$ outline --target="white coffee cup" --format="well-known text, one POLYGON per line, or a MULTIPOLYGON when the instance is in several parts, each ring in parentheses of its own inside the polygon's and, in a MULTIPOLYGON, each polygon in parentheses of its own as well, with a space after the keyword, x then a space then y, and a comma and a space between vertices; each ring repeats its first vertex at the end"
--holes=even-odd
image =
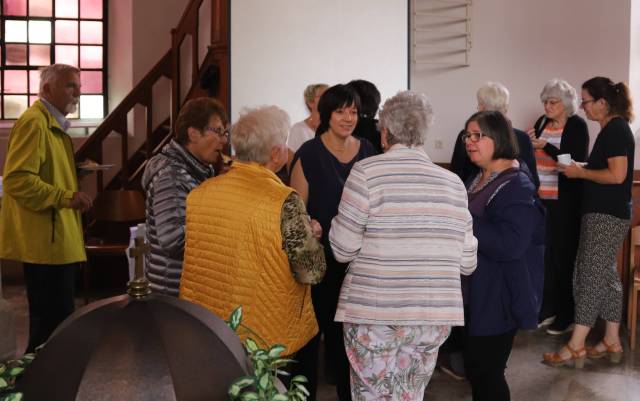
POLYGON ((557 160, 559 164, 568 165, 572 164, 571 163, 571 155, 569 154, 561 154, 557 156, 557 160))

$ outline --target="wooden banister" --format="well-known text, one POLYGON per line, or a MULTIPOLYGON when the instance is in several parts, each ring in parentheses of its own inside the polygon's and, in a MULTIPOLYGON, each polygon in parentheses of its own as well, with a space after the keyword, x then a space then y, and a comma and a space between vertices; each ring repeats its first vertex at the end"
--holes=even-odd
MULTIPOLYGON (((94 132, 79 148, 76 153, 76 161, 91 159, 99 163, 103 163, 103 144, 112 132, 121 137, 120 155, 121 169, 114 179, 119 181, 114 185, 110 182, 109 187, 127 188, 131 181, 130 173, 139 175, 141 165, 158 151, 159 145, 168 142, 167 136, 171 135, 172 130, 154 126, 153 88, 163 77, 171 81, 171 92, 166 101, 170 102, 169 111, 169 126, 173 127, 182 103, 181 96, 184 92, 184 101, 196 96, 206 95, 205 91, 199 88, 200 77, 209 65, 217 64, 221 72, 220 77, 219 90, 216 96, 228 109, 228 76, 229 0, 191 0, 187 6, 177 27, 172 30, 172 47, 104 120, 94 132), (145 106, 144 142, 133 155, 129 155, 129 141, 128 116, 137 105, 145 106), (181 88, 181 45, 187 37, 191 38, 191 55, 190 60, 191 79, 185 88, 181 88), (199 23, 204 2, 210 2, 210 15, 204 17, 211 21, 210 38, 199 38, 199 23), (207 54, 199 64, 199 43, 207 39, 207 54), (144 153, 144 162, 132 166, 132 161, 136 153, 144 153)), ((95 174, 97 193, 102 192, 106 186, 101 171, 95 174)), ((165 121, 165 117, 161 115, 159 121, 165 121)))

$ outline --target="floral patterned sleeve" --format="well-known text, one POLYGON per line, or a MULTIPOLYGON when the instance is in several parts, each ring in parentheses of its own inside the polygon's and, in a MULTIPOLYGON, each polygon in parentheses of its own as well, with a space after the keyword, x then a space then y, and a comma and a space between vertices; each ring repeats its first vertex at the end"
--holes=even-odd
POLYGON ((297 193, 292 192, 285 201, 282 208, 281 219, 281 230, 283 245, 283 249, 287 255, 292 273, 294 277, 299 283, 308 284, 316 284, 320 282, 324 276, 326 269, 326 264, 323 246, 313 237, 308 214, 301 198, 297 193))

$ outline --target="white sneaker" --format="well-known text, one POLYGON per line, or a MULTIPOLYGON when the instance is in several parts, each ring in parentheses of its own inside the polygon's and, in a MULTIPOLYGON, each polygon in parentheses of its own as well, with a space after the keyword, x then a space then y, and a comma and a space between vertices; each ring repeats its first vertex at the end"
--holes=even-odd
POLYGON ((550 325, 555 321, 556 317, 557 316, 551 316, 538 323, 538 328, 540 328, 545 327, 550 325))

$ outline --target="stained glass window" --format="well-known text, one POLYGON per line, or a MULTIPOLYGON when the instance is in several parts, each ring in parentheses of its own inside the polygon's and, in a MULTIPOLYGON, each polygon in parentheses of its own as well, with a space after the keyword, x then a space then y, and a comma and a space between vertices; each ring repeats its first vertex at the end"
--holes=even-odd
POLYGON ((105 55, 106 25, 103 19, 106 14, 106 0, 0 0, 0 112, 0 119, 16 119, 30 105, 37 100, 39 89, 39 68, 55 63, 72 64, 81 70, 81 97, 78 111, 68 118, 103 118, 106 107, 105 103, 106 95, 106 64, 105 55))

